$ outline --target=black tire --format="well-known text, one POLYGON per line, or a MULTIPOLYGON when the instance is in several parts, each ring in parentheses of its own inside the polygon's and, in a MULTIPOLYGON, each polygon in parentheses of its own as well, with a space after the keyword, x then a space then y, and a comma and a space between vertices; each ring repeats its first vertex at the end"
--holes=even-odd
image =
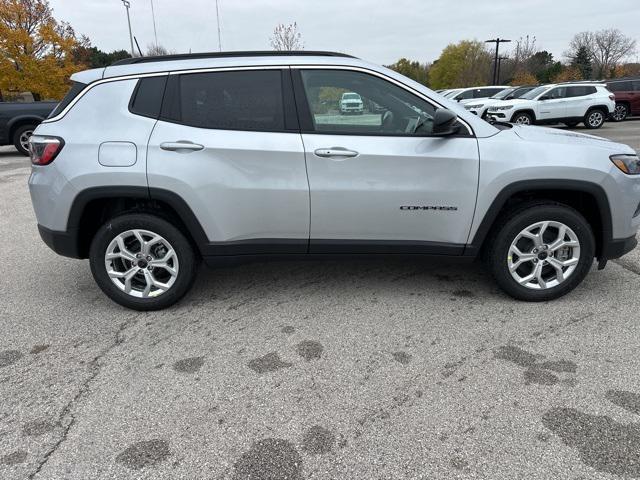
POLYGON ((13 144, 20 154, 27 156, 29 156, 29 150, 23 146, 22 140, 24 135, 30 137, 37 125, 24 125, 19 127, 14 131, 13 138, 13 144))
POLYGON ((575 128, 578 124, 580 122, 565 122, 565 125, 570 128, 575 128))
POLYGON ((174 225, 163 219, 153 215, 140 213, 141 214, 128 214, 113 218, 100 227, 93 239, 90 249, 90 264, 92 273, 97 284, 106 295, 117 303, 127 308, 143 311, 159 310, 171 306, 180 300, 189 290, 194 282, 198 267, 199 259, 190 241, 174 225), (156 297, 144 298, 138 298, 126 293, 115 284, 108 275, 105 260, 107 249, 113 240, 120 234, 135 229, 147 230, 163 237, 174 250, 178 260, 178 271, 174 282, 170 288, 156 297))
POLYGON ((608 113, 603 110, 598 108, 595 108, 588 111, 585 116, 583 121, 586 128, 589 129, 598 129, 602 127, 606 120, 608 113))
POLYGON ((534 121, 533 117, 530 113, 524 112, 516 112, 518 113, 514 114, 511 120, 511 123, 525 125, 533 125, 534 121))
POLYGON ((625 121, 629 114, 629 108, 626 104, 622 103, 617 103, 614 111, 610 117, 612 121, 617 122, 625 121))
POLYGON ((485 256, 487 266, 499 286, 509 295, 515 299, 532 302, 549 301, 565 295, 570 292, 580 284, 589 272, 593 264, 595 253, 595 240, 591 227, 584 217, 576 210, 568 206, 552 202, 530 202, 502 216, 488 240, 485 256), (532 289, 518 283, 510 273, 508 261, 511 244, 524 229, 541 221, 551 221, 560 222, 570 228, 576 235, 580 244, 580 255, 574 271, 566 280, 558 285, 545 289, 532 289))

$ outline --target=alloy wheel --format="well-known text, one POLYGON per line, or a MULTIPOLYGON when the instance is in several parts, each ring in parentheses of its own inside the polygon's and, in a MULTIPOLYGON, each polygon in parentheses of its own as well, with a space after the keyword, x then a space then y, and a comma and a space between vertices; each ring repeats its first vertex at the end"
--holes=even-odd
POLYGON ((615 107, 614 113, 613 111, 612 118, 616 121, 624 121, 627 116, 627 108, 625 105, 619 104, 615 107))
POLYGON ((28 152, 29 150, 29 140, 30 138, 33 134, 33 130, 27 130, 23 132, 22 133, 19 138, 19 142, 21 146, 24 150, 28 152))
POLYGON ((596 128, 600 126, 601 126, 604 121, 604 115, 601 111, 598 110, 591 112, 588 117, 588 120, 589 126, 596 128))
POLYGON ((170 289, 176 281, 179 271, 179 263, 177 255, 170 243, 163 237, 153 232, 146 230, 136 229, 126 231, 116 236, 110 243, 106 250, 105 257, 105 268, 110 279, 119 289, 127 294, 137 298, 143 298, 158 297, 170 289))
POLYGON ((529 125, 531 124, 531 120, 528 116, 524 115, 521 115, 516 118, 514 123, 518 124, 519 125, 529 125))
POLYGON ((509 249, 507 261, 510 274, 518 284, 530 289, 543 290, 555 287, 565 282, 574 272, 580 260, 580 243, 576 234, 571 228, 561 222, 553 221, 541 221, 533 224, 525 228, 515 237, 509 249))

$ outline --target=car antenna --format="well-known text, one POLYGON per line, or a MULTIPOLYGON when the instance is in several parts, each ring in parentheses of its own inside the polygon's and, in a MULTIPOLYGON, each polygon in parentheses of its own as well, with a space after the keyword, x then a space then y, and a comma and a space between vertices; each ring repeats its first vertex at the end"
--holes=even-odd
POLYGON ((138 42, 136 37, 134 36, 135 43, 139 52, 140 57, 144 57, 144 56, 141 50, 138 42))

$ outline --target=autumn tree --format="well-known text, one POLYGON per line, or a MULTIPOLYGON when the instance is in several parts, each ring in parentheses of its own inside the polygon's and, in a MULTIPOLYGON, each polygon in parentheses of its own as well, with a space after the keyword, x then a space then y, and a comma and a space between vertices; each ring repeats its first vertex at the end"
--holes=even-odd
POLYGON ((0 0, 0 91, 31 91, 36 98, 48 98, 59 99, 66 93, 69 75, 85 67, 75 62, 73 52, 79 45, 88 44, 86 37, 78 38, 69 23, 55 21, 48 0, 0 0))
POLYGON ((428 85, 428 78, 429 64, 422 64, 417 61, 411 61, 405 58, 401 58, 401 59, 387 67, 415 81, 424 85, 428 85))
POLYGON ((451 44, 444 49, 440 57, 431 67, 429 73, 429 81, 431 88, 435 89, 486 85, 489 78, 492 60, 491 55, 485 48, 485 44, 475 40, 471 41, 466 40, 455 44, 451 44))
POLYGON ((558 83, 577 81, 583 80, 582 74, 579 68, 575 66, 568 66, 561 71, 554 77, 550 80, 554 83, 558 83))
POLYGON ((510 83, 515 86, 528 85, 534 85, 538 83, 538 81, 536 77, 530 73, 523 71, 519 71, 513 78, 510 83))
POLYGON ((298 29, 297 23, 295 22, 292 24, 287 25, 283 24, 278 24, 274 30, 272 37, 270 38, 270 42, 273 49, 277 51, 290 51, 301 50, 304 48, 302 40, 302 36, 298 29))

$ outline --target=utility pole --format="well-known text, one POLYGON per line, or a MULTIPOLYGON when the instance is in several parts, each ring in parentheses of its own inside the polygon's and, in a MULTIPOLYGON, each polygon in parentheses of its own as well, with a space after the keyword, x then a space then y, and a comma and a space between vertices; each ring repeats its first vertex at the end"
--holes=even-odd
POLYGON ((153 24, 154 30, 155 45, 157 50, 158 45, 158 41, 156 25, 155 14, 153 0, 150 0, 151 5, 152 17, 153 24))
POLYGON ((222 51, 221 44, 221 34, 220 23, 219 6, 219 2, 220 1, 216 0, 216 11, 217 23, 218 43, 219 51, 221 52, 222 51))
POLYGON ((501 43, 510 43, 512 40, 502 39, 498 38, 490 40, 485 41, 485 43, 495 43, 496 45, 494 65, 493 80, 493 85, 496 85, 497 81, 498 70, 499 54, 499 48, 501 43))
POLYGON ((497 84, 501 83, 500 76, 501 72, 501 68, 502 60, 507 60, 510 58, 501 56, 498 59, 498 65, 496 81, 495 83, 497 84))
POLYGON ((124 5, 126 9, 128 25, 130 40, 131 54, 133 58, 135 55, 134 45, 132 32, 130 18, 129 12, 130 4, 129 0, 121 0, 124 5))

